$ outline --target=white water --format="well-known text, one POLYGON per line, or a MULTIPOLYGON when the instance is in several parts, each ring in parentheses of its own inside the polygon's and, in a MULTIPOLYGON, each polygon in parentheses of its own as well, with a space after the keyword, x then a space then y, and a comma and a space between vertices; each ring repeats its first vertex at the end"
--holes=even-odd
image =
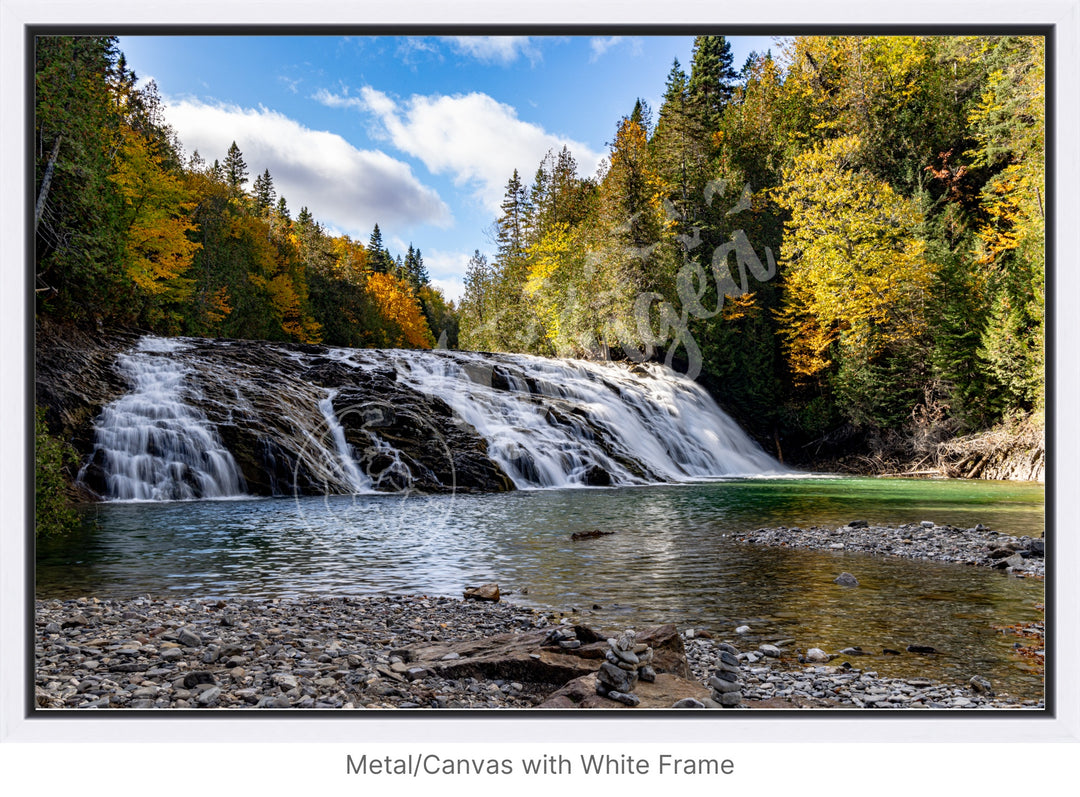
POLYGON ((334 448, 333 452, 336 466, 335 471, 341 469, 337 474, 351 489, 354 494, 374 492, 372 479, 358 468, 355 460, 354 453, 345 438, 345 432, 336 415, 333 408, 333 400, 337 391, 331 390, 328 396, 319 403, 319 409, 323 416, 327 425, 334 448))
POLYGON ((582 486, 591 468, 598 467, 611 474, 613 484, 679 482, 724 477, 778 474, 788 471, 765 452, 724 413, 701 386, 659 365, 638 367, 639 374, 620 364, 548 359, 521 355, 489 356, 464 352, 374 352, 362 350, 333 350, 330 356, 354 367, 384 367, 389 359, 402 382, 425 394, 442 399, 487 441, 489 454, 520 488, 582 486), (492 387, 495 367, 501 369, 511 390, 492 387))
POLYGON ((186 348, 182 342, 145 337, 133 352, 118 356, 118 367, 132 383, 132 391, 104 408, 96 423, 96 451, 103 455, 102 466, 107 474, 108 497, 118 500, 153 501, 235 497, 244 493, 243 478, 231 454, 224 448, 202 413, 184 401, 185 381, 190 372, 174 355, 186 348))
MULTIPOLYGON (((354 369, 395 369, 399 382, 427 396, 442 400, 486 441, 488 453, 519 489, 575 487, 593 484, 632 485, 780 474, 789 472, 746 435, 697 384, 659 365, 642 366, 462 352, 332 349, 324 355, 354 369)), ((338 392, 301 379, 311 356, 290 349, 286 371, 260 369, 261 389, 224 349, 207 359, 199 344, 145 337, 134 350, 119 357, 117 364, 133 385, 130 393, 106 407, 96 424, 96 459, 106 472, 108 497, 115 500, 182 500, 239 496, 246 490, 242 474, 207 418, 191 399, 202 400, 199 381, 226 382, 237 400, 224 409, 230 419, 234 408, 251 417, 284 445, 272 428, 289 429, 302 450, 292 451, 327 492, 367 493, 399 489, 411 481, 410 471, 395 448, 372 429, 363 429, 367 443, 349 442, 333 404, 338 392), (382 473, 364 472, 374 462, 384 463, 382 473), (266 377, 274 383, 267 393, 266 377)), ((416 434, 435 434, 432 427, 416 434)))

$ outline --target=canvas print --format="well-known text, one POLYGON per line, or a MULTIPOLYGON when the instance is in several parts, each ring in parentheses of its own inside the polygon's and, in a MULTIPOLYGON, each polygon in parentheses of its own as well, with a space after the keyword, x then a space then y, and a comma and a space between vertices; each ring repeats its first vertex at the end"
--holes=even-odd
POLYGON ((32 147, 35 435, 34 712, 389 712, 713 712, 714 718, 760 712, 1047 712, 1045 632, 1045 380, 1046 38, 1011 32, 763 36, 619 31, 619 35, 179 35, 160 30, 120 35, 46 32, 34 38, 32 147))

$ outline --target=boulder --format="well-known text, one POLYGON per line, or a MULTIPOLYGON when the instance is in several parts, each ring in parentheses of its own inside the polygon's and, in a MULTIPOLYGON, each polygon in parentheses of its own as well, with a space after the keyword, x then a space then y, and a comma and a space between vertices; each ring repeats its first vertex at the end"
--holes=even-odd
POLYGON ((846 572, 842 572, 834 581, 834 583, 844 586, 854 587, 859 585, 859 583, 855 576, 846 572))
POLYGON ((499 602, 500 598, 500 593, 498 584, 491 583, 478 586, 480 587, 467 588, 464 593, 464 598, 468 600, 473 600, 489 602, 499 602))

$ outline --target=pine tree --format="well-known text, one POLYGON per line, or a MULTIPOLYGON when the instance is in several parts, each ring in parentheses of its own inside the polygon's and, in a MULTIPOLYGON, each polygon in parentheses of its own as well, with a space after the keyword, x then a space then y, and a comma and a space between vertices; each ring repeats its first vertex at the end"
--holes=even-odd
POLYGON ((387 274, 393 272, 395 267, 394 259, 383 245, 382 234, 377 223, 376 223, 369 239, 368 246, 368 262, 374 272, 387 274))
POLYGON ((733 57, 729 43, 724 36, 699 36, 695 38, 688 90, 689 99, 702 126, 708 131, 715 131, 718 127, 724 106, 731 100, 738 74, 733 68, 733 57))
POLYGON ((271 176, 267 168, 262 175, 256 178, 253 185, 254 193, 257 205, 263 212, 268 212, 273 205, 275 197, 275 193, 271 176))
POLYGON ((409 248, 404 260, 403 269, 405 279, 413 286, 414 290, 418 291, 423 287, 429 284, 430 281, 420 250, 416 248, 410 243, 409 248))
POLYGON ((242 190, 243 186, 247 181, 247 166, 235 141, 233 141, 227 153, 224 168, 225 177, 230 187, 237 191, 242 190))

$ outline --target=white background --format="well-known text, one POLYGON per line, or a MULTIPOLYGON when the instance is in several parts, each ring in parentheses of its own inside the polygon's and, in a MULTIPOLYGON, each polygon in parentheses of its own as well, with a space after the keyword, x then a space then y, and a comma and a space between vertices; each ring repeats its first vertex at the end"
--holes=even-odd
POLYGON ((1073 783, 1080 731, 1078 574, 1077 519, 1076 418, 1076 352, 1080 351, 1075 315, 1080 244, 1078 74, 1080 0, 1005 3, 950 1, 870 4, 866 2, 620 2, 512 4, 499 2, 225 2, 61 2, 57 0, 0 0, 0 321, 4 423, 0 425, 0 504, 5 510, 0 536, 0 774, 8 794, 150 795, 255 794, 365 793, 373 788, 408 794, 463 790, 547 794, 561 786, 705 791, 765 794, 858 793, 873 795, 1035 792, 1073 783), (26 600, 25 439, 27 360, 24 239, 29 202, 24 187, 24 27, 28 23, 417 23, 520 22, 819 24, 860 23, 966 24, 977 22, 1056 24, 1056 188, 1057 194, 1056 263, 1051 263, 1054 330, 1050 473, 1057 490, 1051 555, 1057 563, 1056 592, 1046 600, 1058 613, 1051 631, 1058 666, 1057 717, 1026 718, 1003 712, 937 714, 931 719, 912 714, 830 717, 818 712, 755 718, 748 712, 709 712, 707 716, 649 719, 641 711, 620 719, 559 713, 534 719, 500 718, 495 714, 430 720, 408 712, 374 716, 357 712, 326 719, 188 716, 136 721, 118 716, 53 720, 24 717, 26 600), (404 756, 415 752, 451 757, 513 758, 529 755, 631 754, 655 761, 660 753, 735 760, 735 774, 728 776, 482 776, 362 776, 346 774, 346 756, 404 756))

